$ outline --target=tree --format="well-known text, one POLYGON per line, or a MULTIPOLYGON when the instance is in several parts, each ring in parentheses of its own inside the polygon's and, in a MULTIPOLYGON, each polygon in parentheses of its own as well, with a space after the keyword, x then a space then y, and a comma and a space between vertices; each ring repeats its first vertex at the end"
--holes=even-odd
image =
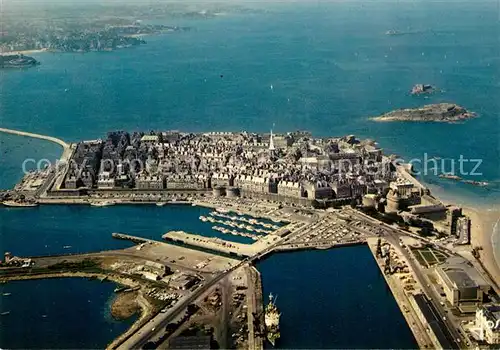
POLYGON ((380 257, 382 254, 381 245, 381 241, 380 237, 377 241, 376 253, 376 257, 380 257))

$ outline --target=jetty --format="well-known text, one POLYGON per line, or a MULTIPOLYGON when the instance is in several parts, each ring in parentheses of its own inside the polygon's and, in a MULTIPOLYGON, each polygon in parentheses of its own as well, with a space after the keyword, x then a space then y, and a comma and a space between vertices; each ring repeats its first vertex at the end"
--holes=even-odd
POLYGON ((20 136, 35 138, 48 141, 55 143, 59 145, 65 149, 65 150, 70 148, 70 144, 69 144, 62 140, 58 138, 50 136, 33 133, 27 132, 11 129, 4 128, 0 128, 0 132, 20 136))

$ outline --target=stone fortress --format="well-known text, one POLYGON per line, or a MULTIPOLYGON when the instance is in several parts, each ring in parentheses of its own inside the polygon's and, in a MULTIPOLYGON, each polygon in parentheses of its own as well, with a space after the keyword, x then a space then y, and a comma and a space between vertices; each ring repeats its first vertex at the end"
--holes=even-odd
POLYGON ((373 141, 357 141, 354 136, 320 139, 312 138, 308 132, 295 132, 282 135, 246 133, 226 133, 222 132, 198 134, 171 131, 145 133, 109 132, 105 140, 84 141, 77 144, 60 186, 52 189, 52 195, 73 194, 90 190, 104 191, 119 190, 156 191, 201 191, 212 190, 215 195, 259 197, 285 202, 308 203, 315 201, 327 201, 360 198, 367 193, 382 194, 397 176, 389 158, 385 157, 373 141))
POLYGON ((108 133, 105 140, 84 141, 73 145, 69 161, 61 168, 47 192, 49 198, 116 198, 126 200, 137 196, 185 199, 203 196, 226 198, 243 198, 269 201, 290 205, 311 206, 322 208, 348 204, 364 205, 389 214, 401 215, 407 223, 433 227, 436 221, 446 233, 461 236, 464 244, 469 241, 470 222, 462 214, 460 208, 449 208, 431 195, 429 190, 411 175, 411 165, 394 163, 393 158, 384 155, 376 143, 370 140, 358 140, 354 135, 332 138, 315 138, 307 131, 290 132, 285 134, 236 132, 185 133, 177 131, 153 132, 146 133, 117 131, 108 133))

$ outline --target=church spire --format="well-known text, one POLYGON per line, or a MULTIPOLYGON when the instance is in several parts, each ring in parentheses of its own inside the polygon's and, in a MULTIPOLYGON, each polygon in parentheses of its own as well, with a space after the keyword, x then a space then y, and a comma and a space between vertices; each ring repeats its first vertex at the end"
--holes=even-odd
POLYGON ((274 151, 275 149, 273 137, 273 133, 271 128, 270 136, 269 147, 269 151, 274 151))

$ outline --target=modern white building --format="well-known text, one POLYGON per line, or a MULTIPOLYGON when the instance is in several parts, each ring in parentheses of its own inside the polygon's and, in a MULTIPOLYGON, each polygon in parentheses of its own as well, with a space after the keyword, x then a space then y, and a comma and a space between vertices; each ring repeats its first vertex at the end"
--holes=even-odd
POLYGON ((475 328, 476 334, 479 340, 487 342, 489 344, 500 344, 500 305, 492 305, 486 306, 486 305, 477 309, 476 313, 475 324, 475 328))

